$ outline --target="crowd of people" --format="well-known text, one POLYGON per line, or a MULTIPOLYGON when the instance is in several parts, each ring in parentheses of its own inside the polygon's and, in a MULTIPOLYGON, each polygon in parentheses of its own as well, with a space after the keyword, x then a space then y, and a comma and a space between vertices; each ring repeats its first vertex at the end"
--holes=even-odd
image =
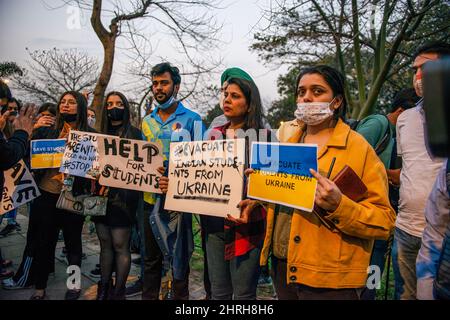
MULTIPOLYGON (((386 115, 375 114, 358 121, 349 121, 344 76, 332 66, 320 65, 302 68, 296 80, 295 89, 297 108, 277 130, 270 129, 265 119, 260 93, 254 79, 241 68, 229 68, 222 73, 220 103, 223 114, 214 120, 205 139, 233 139, 250 130, 258 132, 253 141, 299 144, 314 144, 318 146, 318 169, 309 172, 317 181, 314 213, 244 197, 239 204, 240 217, 200 215, 206 298, 216 300, 255 300, 261 271, 270 270, 277 298, 284 300, 338 299, 347 300, 375 299, 375 287, 368 285, 368 266, 375 266, 381 275, 392 256, 396 299, 448 299, 450 270, 443 248, 450 248, 450 207, 449 164, 447 160, 435 158, 427 149, 426 120, 424 114, 422 72, 425 63, 450 56, 449 44, 433 42, 419 48, 414 54, 412 86, 397 93, 386 115), (344 193, 333 179, 345 166, 349 166, 366 187, 368 192, 357 197, 344 193)), ((159 168, 161 194, 103 186, 98 181, 73 176, 72 195, 94 194, 107 196, 106 216, 92 218, 100 242, 98 300, 125 300, 128 293, 139 292, 144 300, 159 300, 163 277, 170 279, 170 299, 189 300, 190 262, 194 247, 192 214, 164 210, 164 203, 170 180, 167 171, 171 142, 183 140, 175 132, 181 128, 198 138, 197 130, 207 132, 200 115, 185 106, 177 97, 183 81, 178 68, 166 62, 154 66, 150 72, 155 107, 142 120, 139 127, 132 126, 130 105, 125 94, 115 90, 106 94, 100 119, 89 106, 87 98, 78 91, 67 91, 60 96, 57 104, 45 103, 38 109, 32 104, 22 105, 4 82, 0 83, 1 114, 0 119, 0 188, 3 189, 5 171, 22 159, 29 165, 30 139, 67 139, 71 129, 157 143, 162 146, 164 166, 159 168), (133 230, 138 230, 141 274, 133 286, 126 286, 131 264, 131 246, 133 230)), ((16 272, 11 271, 11 261, 0 255, 0 275, 4 290, 35 287, 31 300, 49 299, 46 291, 49 274, 53 273, 56 243, 62 230, 68 264, 81 267, 84 216, 58 208, 57 203, 67 176, 57 168, 31 170, 41 195, 26 205, 29 221, 23 258, 16 272)), ((20 230, 15 209, 1 216, 8 220, 0 236, 6 236, 14 230, 20 230)), ((67 289, 64 299, 75 300, 80 297, 81 287, 67 289)), ((247 169, 243 178, 245 186, 254 171, 247 169)))

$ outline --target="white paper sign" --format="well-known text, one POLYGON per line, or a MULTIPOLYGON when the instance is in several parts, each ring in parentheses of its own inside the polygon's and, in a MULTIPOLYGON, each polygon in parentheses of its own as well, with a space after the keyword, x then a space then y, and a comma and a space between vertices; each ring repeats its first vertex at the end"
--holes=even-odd
POLYGON ((220 140, 187 142, 171 143, 170 147, 169 168, 169 184, 165 204, 165 209, 169 210, 225 217, 229 214, 236 218, 240 217, 240 209, 236 207, 242 198, 244 178, 245 150, 245 139, 236 139, 232 140, 220 140))
POLYGON ((93 179, 98 178, 100 163, 99 165, 98 147, 97 142, 99 136, 103 136, 105 135, 71 130, 69 134, 62 161, 60 171, 66 174, 93 179))
POLYGON ((0 215, 4 214, 40 196, 39 190, 30 172, 23 161, 22 159, 11 168, 3 172, 5 178, 0 207, 0 215))
POLYGON ((100 178, 99 182, 101 185, 134 190, 157 193, 161 193, 158 183, 161 175, 156 169, 163 166, 163 157, 161 153, 161 149, 155 144, 145 141, 126 139, 114 136, 109 136, 105 135, 98 138, 98 148, 100 164, 100 178))

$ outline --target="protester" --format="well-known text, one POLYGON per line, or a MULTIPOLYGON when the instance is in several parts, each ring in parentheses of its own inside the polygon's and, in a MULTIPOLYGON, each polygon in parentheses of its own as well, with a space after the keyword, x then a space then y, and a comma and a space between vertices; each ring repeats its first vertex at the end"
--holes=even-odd
MULTIPOLYGON (((31 298, 33 300, 41 300, 46 298, 46 289, 49 272, 52 268, 55 254, 55 248, 60 227, 63 231, 65 246, 67 250, 68 265, 81 266, 82 252, 81 234, 84 221, 84 217, 55 207, 63 185, 64 174, 60 173, 58 168, 34 170, 36 182, 42 195, 33 201, 30 212, 30 222, 36 230, 36 253, 34 258, 35 262, 35 291, 31 298)), ((35 130, 32 139, 46 139, 67 138, 70 129, 92 132, 87 123, 87 101, 79 92, 69 91, 62 94, 58 103, 55 127, 42 127, 35 130)), ((72 189, 73 195, 88 194, 91 187, 91 180, 83 178, 75 177, 72 189)), ((65 300, 77 300, 81 293, 81 288, 66 290, 65 300)))
MULTIPOLYGON (((7 106, 2 108, 2 114, 9 110, 9 115, 5 124, 4 128, 1 129, 4 137, 8 140, 13 134, 14 130, 13 126, 13 122, 18 115, 23 105, 15 98, 11 98, 8 102, 7 106)), ((10 234, 15 231, 21 231, 21 227, 19 223, 17 223, 16 219, 17 213, 17 209, 13 209, 5 214, 0 216, 0 226, 4 218, 8 219, 7 220, 7 224, 0 232, 0 236, 6 236, 10 234)))
POLYGON ((53 103, 47 102, 43 104, 42 104, 38 111, 38 120, 34 126, 34 129, 37 129, 41 127, 49 127, 54 126, 55 122, 56 112, 56 105, 53 103))
POLYGON ((327 66, 316 66, 303 69, 298 76, 296 86, 297 108, 295 115, 297 119, 285 123, 280 127, 278 136, 281 142, 318 144, 318 173, 311 169, 311 173, 318 181, 315 204, 327 212, 320 218, 316 214, 273 205, 269 205, 265 241, 261 256, 261 264, 266 266, 271 249, 275 288, 279 299, 359 299, 362 291, 366 284, 370 253, 375 239, 387 239, 391 233, 395 218, 395 213, 389 204, 387 177, 383 165, 370 145, 343 121, 347 106, 344 90, 344 77, 336 70, 327 66), (332 180, 345 165, 350 166, 367 187, 367 192, 357 203, 344 195, 332 180), (333 159, 336 159, 329 178, 326 177, 333 159), (327 221, 328 227, 322 221, 327 221))
MULTIPOLYGON (((192 215, 188 213, 164 212, 164 198, 151 193, 144 193, 144 208, 143 221, 140 221, 144 242, 145 249, 142 299, 157 300, 160 292, 162 274, 169 278, 173 277, 173 281, 170 285, 173 291, 174 300, 189 298, 189 263, 193 250, 192 215)), ((156 103, 156 107, 151 114, 144 118, 142 124, 142 132, 148 141, 161 143, 164 160, 168 160, 170 141, 178 141, 182 137, 182 133, 190 133, 191 139, 197 136, 201 139, 204 130, 202 120, 198 114, 188 109, 176 98, 180 88, 181 78, 178 68, 166 63, 161 63, 154 66, 151 71, 152 83, 152 92, 156 103), (195 128, 199 132, 194 132, 195 128)))
MULTIPOLYGON (((141 193, 137 191, 108 187, 108 198, 106 216, 102 217, 93 217, 100 243, 100 259, 101 279, 98 284, 97 300, 125 300, 125 287, 131 264, 130 242, 131 226, 137 221, 135 216, 139 199, 141 193), (114 289, 112 283, 112 274, 114 263, 116 273, 114 289)), ((124 138, 142 140, 142 134, 140 130, 132 126, 130 122, 130 107, 127 99, 121 92, 113 91, 106 95, 102 123, 102 133, 117 136, 124 138)))
MULTIPOLYGON (((427 199, 431 191, 438 172, 442 166, 443 160, 431 157, 427 149, 425 139, 425 122, 423 101, 421 99, 416 107, 405 111, 398 117, 397 126, 397 154, 402 157, 402 167, 400 175, 400 199, 392 252, 395 281, 395 299, 410 300, 416 299, 416 260, 421 244, 422 233, 426 224, 424 213, 427 199)), ((418 96, 423 97, 422 68, 426 62, 435 60, 450 53, 449 45, 441 43, 431 43, 419 48, 414 55, 413 67, 415 71, 413 79, 413 85, 418 96)))
POLYGON ((444 262, 440 261, 441 253, 444 247, 444 238, 450 222, 450 162, 447 160, 439 171, 434 185, 427 202, 425 210, 426 225, 423 232, 421 246, 416 261, 417 283, 417 299, 426 300, 431 300, 439 298, 433 288, 433 284, 436 280, 439 266, 449 262, 444 262))
MULTIPOLYGON (((211 299, 216 300, 255 300, 258 281, 260 271, 259 266, 259 259, 264 237, 266 211, 254 200, 246 199, 240 203, 242 214, 242 218, 236 219, 229 215, 227 219, 205 215, 201 217, 205 237, 209 279, 211 283, 211 299)), ((251 130, 255 131, 255 137, 264 127, 262 121, 263 110, 258 89, 249 75, 244 71, 238 68, 232 68, 225 71, 222 76, 222 84, 226 82, 223 99, 223 111, 229 122, 214 129, 223 137, 233 139, 239 136, 236 131, 240 129, 244 132, 251 130)), ((164 176, 160 181, 160 186, 163 192, 167 191, 168 179, 164 176)))
MULTIPOLYGON (((402 112, 415 106, 419 98, 416 94, 413 88, 402 90, 396 94, 390 108, 389 113, 385 116, 381 114, 373 114, 361 120, 356 127, 356 131, 361 134, 374 149, 379 158, 383 163, 387 173, 389 182, 389 198, 391 205, 397 213, 398 209, 399 191, 399 180, 401 164, 401 160, 397 156, 397 152, 395 127, 399 116, 402 112)), ((378 267, 381 275, 383 274, 387 255, 390 259, 390 249, 392 241, 388 240, 376 240, 374 244, 370 265, 378 267)), ((376 293, 375 289, 366 289, 362 298, 371 300, 375 299, 376 293)))
MULTIPOLYGON (((27 151, 28 139, 32 131, 36 115, 36 110, 34 105, 27 105, 19 111, 19 116, 14 119, 13 123, 14 131, 11 137, 7 141, 4 137, 2 132, 7 123, 10 116, 10 111, 5 111, 0 117, 0 153, 3 157, 0 157, 0 190, 3 190, 4 182, 4 171, 8 170, 25 156, 27 151)), ((0 108, 4 109, 7 104, 8 100, 12 98, 11 92, 8 86, 4 82, 0 80, 0 108)), ((11 265, 10 260, 4 260, 0 249, 0 280, 8 278, 14 275, 12 271, 5 270, 5 268, 11 265)))
POLYGON ((96 123, 96 113, 94 109, 89 107, 87 111, 88 115, 88 125, 92 128, 94 128, 96 123))

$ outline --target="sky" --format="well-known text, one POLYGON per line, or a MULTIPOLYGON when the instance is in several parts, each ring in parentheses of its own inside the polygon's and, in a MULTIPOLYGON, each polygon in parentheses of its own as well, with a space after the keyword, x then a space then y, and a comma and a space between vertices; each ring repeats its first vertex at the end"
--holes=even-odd
MULTIPOLYGON (((102 62, 103 52, 101 45, 90 24, 88 12, 81 16, 79 28, 68 28, 68 21, 74 11, 66 6, 52 10, 48 7, 63 3, 59 0, 0 0, 0 41, 1 45, 0 56, 0 61, 14 61, 21 65, 25 65, 25 61, 29 59, 25 48, 32 50, 50 49, 54 47, 61 49, 68 48, 76 48, 87 53, 102 62)), ((216 19, 224 24, 220 37, 222 44, 220 54, 223 59, 224 69, 230 67, 240 67, 247 71, 254 79, 261 93, 263 101, 269 102, 277 98, 276 80, 280 73, 286 72, 287 68, 276 68, 263 65, 256 53, 249 50, 253 36, 262 15, 262 9, 267 7, 269 0, 227 0, 219 2, 223 9, 217 10, 216 19)), ((113 77, 108 89, 120 90, 127 78, 123 75, 127 60, 120 48, 117 52, 113 73, 113 77)), ((170 60, 171 52, 163 45, 155 43, 154 47, 157 55, 166 57, 170 60)), ((213 79, 217 86, 220 82, 220 71, 213 79)), ((127 0, 122 0, 125 4, 127 0)))

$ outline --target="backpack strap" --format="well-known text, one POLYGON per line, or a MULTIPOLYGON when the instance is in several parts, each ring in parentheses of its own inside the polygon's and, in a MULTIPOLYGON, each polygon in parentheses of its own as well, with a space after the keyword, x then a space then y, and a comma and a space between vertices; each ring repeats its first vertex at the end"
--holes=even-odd
POLYGON ((375 147, 374 150, 375 150, 377 155, 381 154, 386 148, 389 144, 391 136, 391 131, 389 121, 387 117, 385 115, 385 118, 387 122, 387 127, 385 132, 382 138, 379 142, 375 147))

